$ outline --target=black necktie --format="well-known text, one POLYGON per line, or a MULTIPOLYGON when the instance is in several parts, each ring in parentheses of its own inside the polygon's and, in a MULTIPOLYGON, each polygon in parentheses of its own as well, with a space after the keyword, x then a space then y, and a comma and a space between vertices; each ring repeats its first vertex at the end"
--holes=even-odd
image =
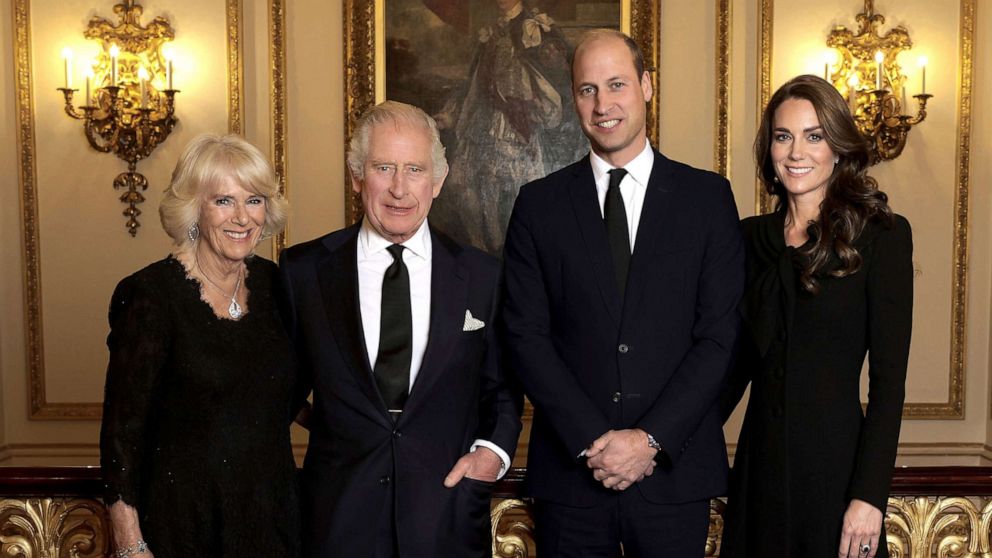
POLYGON ((391 412, 402 410, 408 394, 412 349, 412 323, 409 274, 402 257, 404 246, 394 244, 386 248, 395 260, 385 271, 382 287, 380 336, 378 354, 374 371, 374 376, 382 398, 391 412))
POLYGON ((625 207, 619 186, 627 172, 623 167, 609 170, 610 178, 604 205, 604 221, 606 226, 608 239, 612 254, 616 278, 621 296, 623 297, 627 280, 628 269, 631 256, 629 233, 625 207))

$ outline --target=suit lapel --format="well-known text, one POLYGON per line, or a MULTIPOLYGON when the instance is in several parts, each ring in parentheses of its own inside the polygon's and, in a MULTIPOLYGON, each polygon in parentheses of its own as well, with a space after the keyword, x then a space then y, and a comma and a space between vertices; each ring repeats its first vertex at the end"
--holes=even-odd
POLYGON ((462 332, 468 300, 468 272, 458 264, 456 253, 461 250, 449 240, 437 234, 431 229, 432 244, 430 321, 428 342, 422 363, 404 409, 404 416, 408 416, 426 399, 431 387, 443 373, 452 351, 457 344, 457 338, 462 332))
POLYGON ((359 301, 357 262, 357 253, 358 225, 351 236, 335 249, 331 251, 330 255, 318 264, 318 276, 323 301, 333 335, 342 356, 363 392, 385 419, 390 420, 384 403, 374 383, 362 325, 359 301))
POLYGON ((576 165, 572 185, 568 188, 576 218, 590 263, 590 268, 595 276, 605 303, 614 322, 619 326, 621 317, 621 298, 617 286, 612 259, 591 165, 588 156, 576 165))
POLYGON ((651 287, 644 282, 651 280, 642 270, 651 263, 654 253, 654 249, 662 243, 660 237, 665 234, 671 234, 673 223, 672 212, 676 210, 673 201, 673 183, 671 162, 655 150, 652 168, 638 225, 638 229, 630 264, 625 304, 629 304, 632 308, 636 308, 643 290, 651 287))

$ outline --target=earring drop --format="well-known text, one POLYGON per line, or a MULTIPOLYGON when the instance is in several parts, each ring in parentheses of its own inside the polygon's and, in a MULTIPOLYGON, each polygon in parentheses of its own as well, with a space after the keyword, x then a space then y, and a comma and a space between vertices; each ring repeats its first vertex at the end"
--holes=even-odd
POLYGON ((187 231, 187 235, 191 243, 196 241, 198 237, 199 233, 198 224, 194 223, 187 231))

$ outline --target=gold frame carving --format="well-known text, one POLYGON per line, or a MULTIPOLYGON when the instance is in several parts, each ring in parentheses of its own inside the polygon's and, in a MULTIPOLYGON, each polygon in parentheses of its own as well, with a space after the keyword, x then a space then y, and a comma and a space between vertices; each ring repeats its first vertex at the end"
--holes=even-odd
MULTIPOLYGON (((272 138, 272 162, 279 185, 279 191, 288 198, 288 191, 286 139, 287 135, 286 100, 286 38, 285 34, 286 22, 286 6, 284 0, 269 0, 269 42, 270 86, 270 106, 272 138)), ((279 253, 286 247, 288 235, 288 227, 273 238, 273 259, 278 261, 279 253)))
MULTIPOLYGON (((973 81, 973 67, 976 0, 960 0, 959 86, 958 93, 959 104, 956 151, 957 160, 954 217, 951 318, 951 334, 949 364, 948 397, 947 402, 933 403, 904 403, 903 419, 932 420, 964 419, 966 321, 969 211, 971 104, 973 81)), ((773 0, 758 0, 760 13, 759 54, 760 58, 757 117, 760 124, 761 113, 771 94, 773 0)), ((773 210, 773 200, 765 192, 759 181, 756 185, 756 211, 760 214, 773 210)))
MULTIPOLYGON (((343 17, 345 32, 344 55, 345 85, 345 146, 349 144, 354 128, 354 124, 365 110, 382 100, 385 92, 377 90, 377 72, 384 71, 383 64, 377 64, 377 54, 383 41, 377 44, 376 29, 384 24, 384 0, 344 0, 343 17)), ((654 145, 658 145, 660 126, 658 109, 660 37, 660 0, 620 0, 621 10, 621 26, 642 48, 646 65, 651 71, 652 85, 656 93, 650 102, 646 118, 654 126, 649 126, 648 135, 654 145)), ((360 198, 349 188, 345 188, 345 222, 350 225, 360 218, 362 212, 360 198)), ((345 184, 350 184, 350 176, 345 168, 345 184)))
POLYGON ((241 0, 226 0, 227 49, 228 63, 228 93, 229 133, 243 135, 244 109, 242 101, 244 97, 244 73, 243 60, 241 54, 242 46, 241 39, 242 35, 241 22, 243 21, 241 0))
POLYGON ((714 147, 714 171, 729 179, 730 154, 729 147, 730 123, 731 64, 732 5, 730 0, 716 0, 716 112, 715 117, 716 143, 714 147))
MULTIPOLYGON (((757 98, 758 102, 756 114, 757 127, 759 127, 763 111, 769 100, 771 95, 772 56, 774 0, 758 0, 759 16, 759 69, 757 98)), ((755 196, 755 208, 756 214, 764 214, 773 210, 773 202, 771 198, 766 192, 760 181, 756 177, 755 196)))
MULTIPOLYGON (((32 81, 30 27, 30 0, 13 0, 16 121, 17 126, 18 172, 22 220, 22 253, 24 285, 26 366, 28 377, 28 390, 29 418, 33 420, 81 420, 100 419, 102 412, 102 402, 49 402, 46 397, 45 380, 39 228, 36 174, 34 112, 32 100, 32 81)), ((232 133, 239 133, 243 119, 243 75, 240 33, 242 0, 226 0, 226 28, 228 49, 228 73, 228 92, 229 126, 232 133)))

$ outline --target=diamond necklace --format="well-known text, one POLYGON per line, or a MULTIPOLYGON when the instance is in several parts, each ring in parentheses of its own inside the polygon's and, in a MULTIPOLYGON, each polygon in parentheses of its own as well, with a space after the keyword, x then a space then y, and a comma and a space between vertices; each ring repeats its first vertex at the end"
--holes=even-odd
POLYGON ((228 308, 228 312, 232 319, 239 319, 243 313, 241 305, 237 302, 236 298, 242 279, 242 270, 239 269, 238 279, 233 294, 229 295, 215 283, 212 281, 199 264, 197 255, 194 250, 194 261, 198 270, 201 274, 208 282, 212 286, 219 292, 226 297, 230 299, 230 304, 228 308))

